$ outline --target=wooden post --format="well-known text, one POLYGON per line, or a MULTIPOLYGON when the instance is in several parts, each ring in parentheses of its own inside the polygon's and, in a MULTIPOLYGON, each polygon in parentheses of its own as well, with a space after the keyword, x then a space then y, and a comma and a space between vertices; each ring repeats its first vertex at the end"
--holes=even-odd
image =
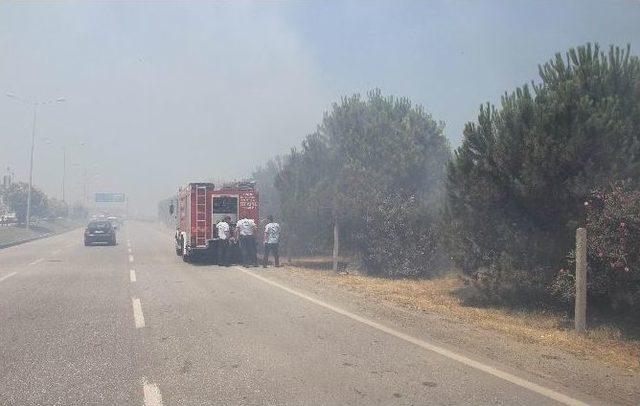
POLYGON ((575 330, 580 333, 585 332, 586 328, 587 293, 587 232, 585 228, 578 228, 576 231, 576 262, 575 285, 575 314, 574 318, 575 322, 575 330))
POLYGON ((333 263, 332 268, 334 272, 338 272, 338 267, 339 245, 339 226, 337 218, 334 220, 333 239, 333 263))

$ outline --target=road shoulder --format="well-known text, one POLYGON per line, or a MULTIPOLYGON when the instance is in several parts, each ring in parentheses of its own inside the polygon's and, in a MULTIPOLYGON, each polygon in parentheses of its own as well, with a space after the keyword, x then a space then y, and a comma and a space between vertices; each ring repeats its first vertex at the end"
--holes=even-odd
POLYGON ((337 276, 329 271, 308 270, 292 267, 257 269, 258 274, 283 285, 334 304, 344 309, 367 317, 416 337, 430 341, 475 358, 497 363, 547 382, 554 382, 578 393, 583 393, 605 401, 620 404, 637 404, 640 397, 640 377, 635 370, 622 368, 565 351, 559 348, 518 340, 505 334, 483 328, 451 315, 402 306, 364 289, 354 289, 336 282, 337 276))

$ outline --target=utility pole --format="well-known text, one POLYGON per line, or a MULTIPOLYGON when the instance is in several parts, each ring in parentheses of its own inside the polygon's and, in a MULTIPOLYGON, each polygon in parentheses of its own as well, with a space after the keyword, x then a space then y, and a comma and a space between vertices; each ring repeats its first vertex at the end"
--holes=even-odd
POLYGON ((87 202, 87 181, 88 183, 87 175, 87 171, 85 167, 84 171, 83 182, 83 203, 85 206, 86 208, 87 202))
POLYGON ((576 231, 576 263, 575 286, 575 314, 574 318, 575 324, 575 330, 580 333, 585 332, 586 330, 587 293, 587 230, 584 228, 578 228, 576 231))
POLYGON ((66 146, 63 146, 63 168, 62 187, 62 203, 66 205, 65 187, 66 175, 66 146))
POLYGON ((34 104, 33 117, 32 139, 31 142, 30 162, 29 175, 29 180, 27 202, 26 225, 27 230, 30 228, 31 202, 32 188, 33 170, 33 166, 35 143, 36 126, 37 110, 37 104, 34 104))
POLYGON ((39 105, 64 102, 65 98, 60 98, 43 102, 31 101, 17 96, 11 93, 7 93, 6 96, 17 100, 21 102, 29 104, 33 106, 33 119, 32 136, 30 154, 29 179, 27 202, 26 227, 28 230, 30 226, 31 208, 32 192, 34 153, 36 134, 36 129, 37 109, 39 105))
POLYGON ((333 235, 333 259, 332 268, 334 272, 338 272, 339 252, 339 225, 337 215, 334 220, 333 235))

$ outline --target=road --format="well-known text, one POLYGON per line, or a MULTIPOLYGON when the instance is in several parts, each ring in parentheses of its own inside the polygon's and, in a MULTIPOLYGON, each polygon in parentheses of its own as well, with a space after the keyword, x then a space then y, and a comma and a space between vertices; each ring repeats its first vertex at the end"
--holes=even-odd
POLYGON ((598 404, 594 399, 508 368, 465 356, 464 352, 445 347, 353 311, 340 304, 290 288, 261 274, 261 269, 225 268, 185 264, 174 253, 168 232, 153 224, 131 222, 120 233, 118 246, 83 247, 79 230, 0 251, 0 405, 330 405, 525 404, 529 405, 598 404))

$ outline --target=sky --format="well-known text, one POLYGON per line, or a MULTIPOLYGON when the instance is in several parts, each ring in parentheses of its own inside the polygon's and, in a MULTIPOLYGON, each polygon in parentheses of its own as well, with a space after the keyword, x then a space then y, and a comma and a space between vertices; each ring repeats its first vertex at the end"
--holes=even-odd
POLYGON ((90 200, 95 192, 126 192, 133 213, 155 214, 158 201, 175 193, 180 186, 192 181, 240 179, 273 156, 285 154, 315 128, 331 105, 343 96, 380 88, 385 95, 406 96, 445 124, 445 133, 454 148, 460 144, 464 124, 475 119, 481 103, 499 103, 502 94, 537 79, 538 65, 569 48, 593 41, 603 46, 631 44, 632 53, 640 54, 640 0, 587 1, 317 1, 246 2, 181 1, 24 2, 0 1, 0 172, 9 167, 19 181, 28 179, 34 107, 30 104, 7 96, 8 92, 28 101, 48 101, 63 97, 66 101, 37 106, 33 184, 54 197, 61 198, 66 151, 66 201, 90 200))

